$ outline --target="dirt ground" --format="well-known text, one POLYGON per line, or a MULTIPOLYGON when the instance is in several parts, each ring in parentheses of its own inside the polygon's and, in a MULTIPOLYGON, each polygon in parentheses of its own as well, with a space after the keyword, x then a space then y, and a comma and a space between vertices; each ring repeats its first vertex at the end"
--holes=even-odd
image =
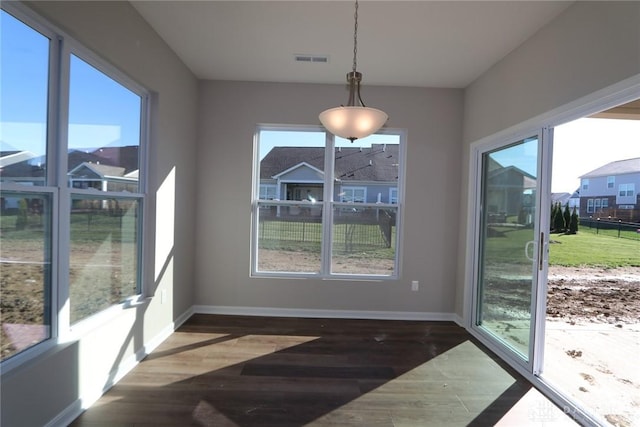
POLYGON ((609 270, 577 268, 551 267, 549 272, 544 364, 542 378, 571 396, 583 406, 592 410, 611 425, 621 427, 640 426, 640 370, 638 366, 640 351, 640 268, 626 268, 609 270))
POLYGON ((617 324, 640 323, 640 268, 599 269, 558 267, 549 268, 547 311, 548 318, 574 322, 602 323, 617 324))

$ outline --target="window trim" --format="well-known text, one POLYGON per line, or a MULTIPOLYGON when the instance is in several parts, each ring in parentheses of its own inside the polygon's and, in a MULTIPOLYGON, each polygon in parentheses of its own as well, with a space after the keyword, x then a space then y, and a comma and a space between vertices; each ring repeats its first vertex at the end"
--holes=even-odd
POLYGON ((150 290, 146 278, 150 276, 148 263, 143 262, 146 258, 149 217, 148 200, 148 177, 151 113, 153 93, 103 57, 98 55, 64 31, 21 2, 2 2, 0 9, 49 39, 46 146, 47 163, 56 165, 46 169, 46 185, 35 187, 7 182, 2 183, 3 190, 27 193, 32 192, 52 194, 51 269, 50 297, 51 301, 50 337, 0 362, 3 376, 61 344, 80 337, 104 323, 104 320, 127 308, 136 306, 149 300, 148 294, 150 290), (139 184, 138 193, 86 190, 69 188, 67 180, 67 159, 69 110, 70 57, 72 53, 140 97, 140 134, 138 150, 139 184), (70 209, 66 208, 74 194, 84 194, 102 198, 137 198, 140 208, 138 219, 138 287, 137 294, 81 320, 71 327, 68 299, 69 293, 69 233, 70 209))
POLYGON ((340 202, 345 203, 355 203, 362 204, 367 203, 367 188, 363 186, 345 185, 341 185, 341 193, 348 191, 353 191, 352 199, 354 200, 349 201, 344 199, 345 197, 340 193, 340 202), (356 200, 355 191, 360 191, 361 189, 363 192, 363 201, 360 202, 356 200))
POLYGON ((278 190, 277 192, 278 187, 277 184, 270 184, 260 183, 259 186, 259 194, 258 199, 261 200, 274 200, 278 198, 278 190), (270 199, 268 195, 268 191, 265 191, 265 196, 267 196, 267 198, 262 198, 263 194, 262 189, 268 190, 269 189, 273 189, 274 193, 273 198, 270 199))
POLYGON ((614 189, 615 187, 615 176, 607 176, 607 189, 614 189))
POLYGON ((625 183, 623 184, 619 184, 618 191, 618 197, 635 197, 635 184, 633 183, 625 183), (621 194, 623 192, 626 194, 621 194))
POLYGON ((394 270, 392 275, 358 274, 331 273, 331 252, 333 244, 332 237, 333 209, 340 206, 353 207, 353 203, 336 201, 334 191, 335 182, 334 171, 334 165, 336 152, 335 143, 336 137, 320 126, 306 125, 290 125, 262 124, 256 124, 253 140, 253 150, 254 154, 252 174, 251 215, 251 241, 250 278, 317 278, 325 280, 374 281, 395 281, 401 277, 402 244, 403 240, 402 228, 403 222, 403 200, 406 175, 406 157, 407 133, 405 129, 391 128, 385 128, 378 131, 376 135, 396 135, 399 139, 399 163, 404 166, 400 169, 396 185, 399 203, 358 203, 358 207, 383 209, 388 208, 396 211, 396 232, 394 270), (302 272, 261 271, 257 270, 258 248, 258 213, 261 207, 265 206, 300 205, 300 201, 277 200, 267 201, 258 199, 260 180, 259 140, 261 131, 320 132, 325 134, 325 153, 324 170, 330 172, 325 174, 324 188, 322 206, 322 222, 331 224, 323 227, 321 247, 321 267, 319 272, 306 273, 302 272))
POLYGON ((388 199, 390 204, 397 204, 398 200, 398 187, 390 187, 389 190, 389 199, 388 199), (395 192, 395 196, 394 194, 395 192))
POLYGON ((594 199, 588 199, 587 202, 587 210, 586 208, 587 213, 594 213, 594 199))
POLYGON ((581 182, 581 190, 589 190, 589 179, 587 178, 583 178, 581 182))

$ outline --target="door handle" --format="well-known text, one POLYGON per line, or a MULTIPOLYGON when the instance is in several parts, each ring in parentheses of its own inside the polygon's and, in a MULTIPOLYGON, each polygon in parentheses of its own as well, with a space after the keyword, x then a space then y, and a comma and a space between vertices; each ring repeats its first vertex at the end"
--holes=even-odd
POLYGON ((529 249, 530 245, 532 245, 536 243, 536 242, 532 240, 527 242, 524 249, 525 253, 525 257, 530 261, 534 261, 534 258, 530 256, 529 255, 529 249))
POLYGON ((539 258, 538 262, 539 266, 539 271, 543 271, 544 261, 544 232, 540 232, 539 243, 539 258))

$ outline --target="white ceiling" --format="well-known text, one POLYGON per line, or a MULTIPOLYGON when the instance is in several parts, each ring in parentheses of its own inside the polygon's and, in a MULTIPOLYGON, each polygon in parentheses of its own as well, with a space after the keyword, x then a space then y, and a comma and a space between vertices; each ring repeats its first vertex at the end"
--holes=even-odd
MULTIPOLYGON (((344 83, 346 73, 352 69, 353 46, 354 2, 348 1, 134 1, 134 6, 199 79, 318 83, 344 83), (329 55, 329 63, 295 63, 294 54, 329 55)), ((569 6, 572 2, 544 1, 359 1, 358 70, 363 72, 363 85, 379 85, 464 88, 569 6)))

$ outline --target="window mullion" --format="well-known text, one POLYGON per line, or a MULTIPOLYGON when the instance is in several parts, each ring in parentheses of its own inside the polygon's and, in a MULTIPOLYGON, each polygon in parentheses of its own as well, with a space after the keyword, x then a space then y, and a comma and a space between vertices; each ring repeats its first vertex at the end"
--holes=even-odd
POLYGON ((65 341, 69 335, 70 327, 69 280, 70 240, 70 199, 71 195, 67 183, 68 157, 69 90, 70 84, 70 48, 64 40, 60 40, 58 58, 58 78, 56 83, 58 87, 57 114, 55 118, 56 126, 55 152, 56 178, 55 184, 58 188, 57 254, 58 258, 57 288, 58 336, 61 341, 65 341))
POLYGON ((335 149, 335 137, 331 134, 326 132, 324 175, 324 211, 322 217, 322 233, 323 237, 322 241, 321 258, 321 275, 325 276, 329 276, 331 272, 331 263, 333 240, 332 236, 334 188, 334 171, 335 149))

